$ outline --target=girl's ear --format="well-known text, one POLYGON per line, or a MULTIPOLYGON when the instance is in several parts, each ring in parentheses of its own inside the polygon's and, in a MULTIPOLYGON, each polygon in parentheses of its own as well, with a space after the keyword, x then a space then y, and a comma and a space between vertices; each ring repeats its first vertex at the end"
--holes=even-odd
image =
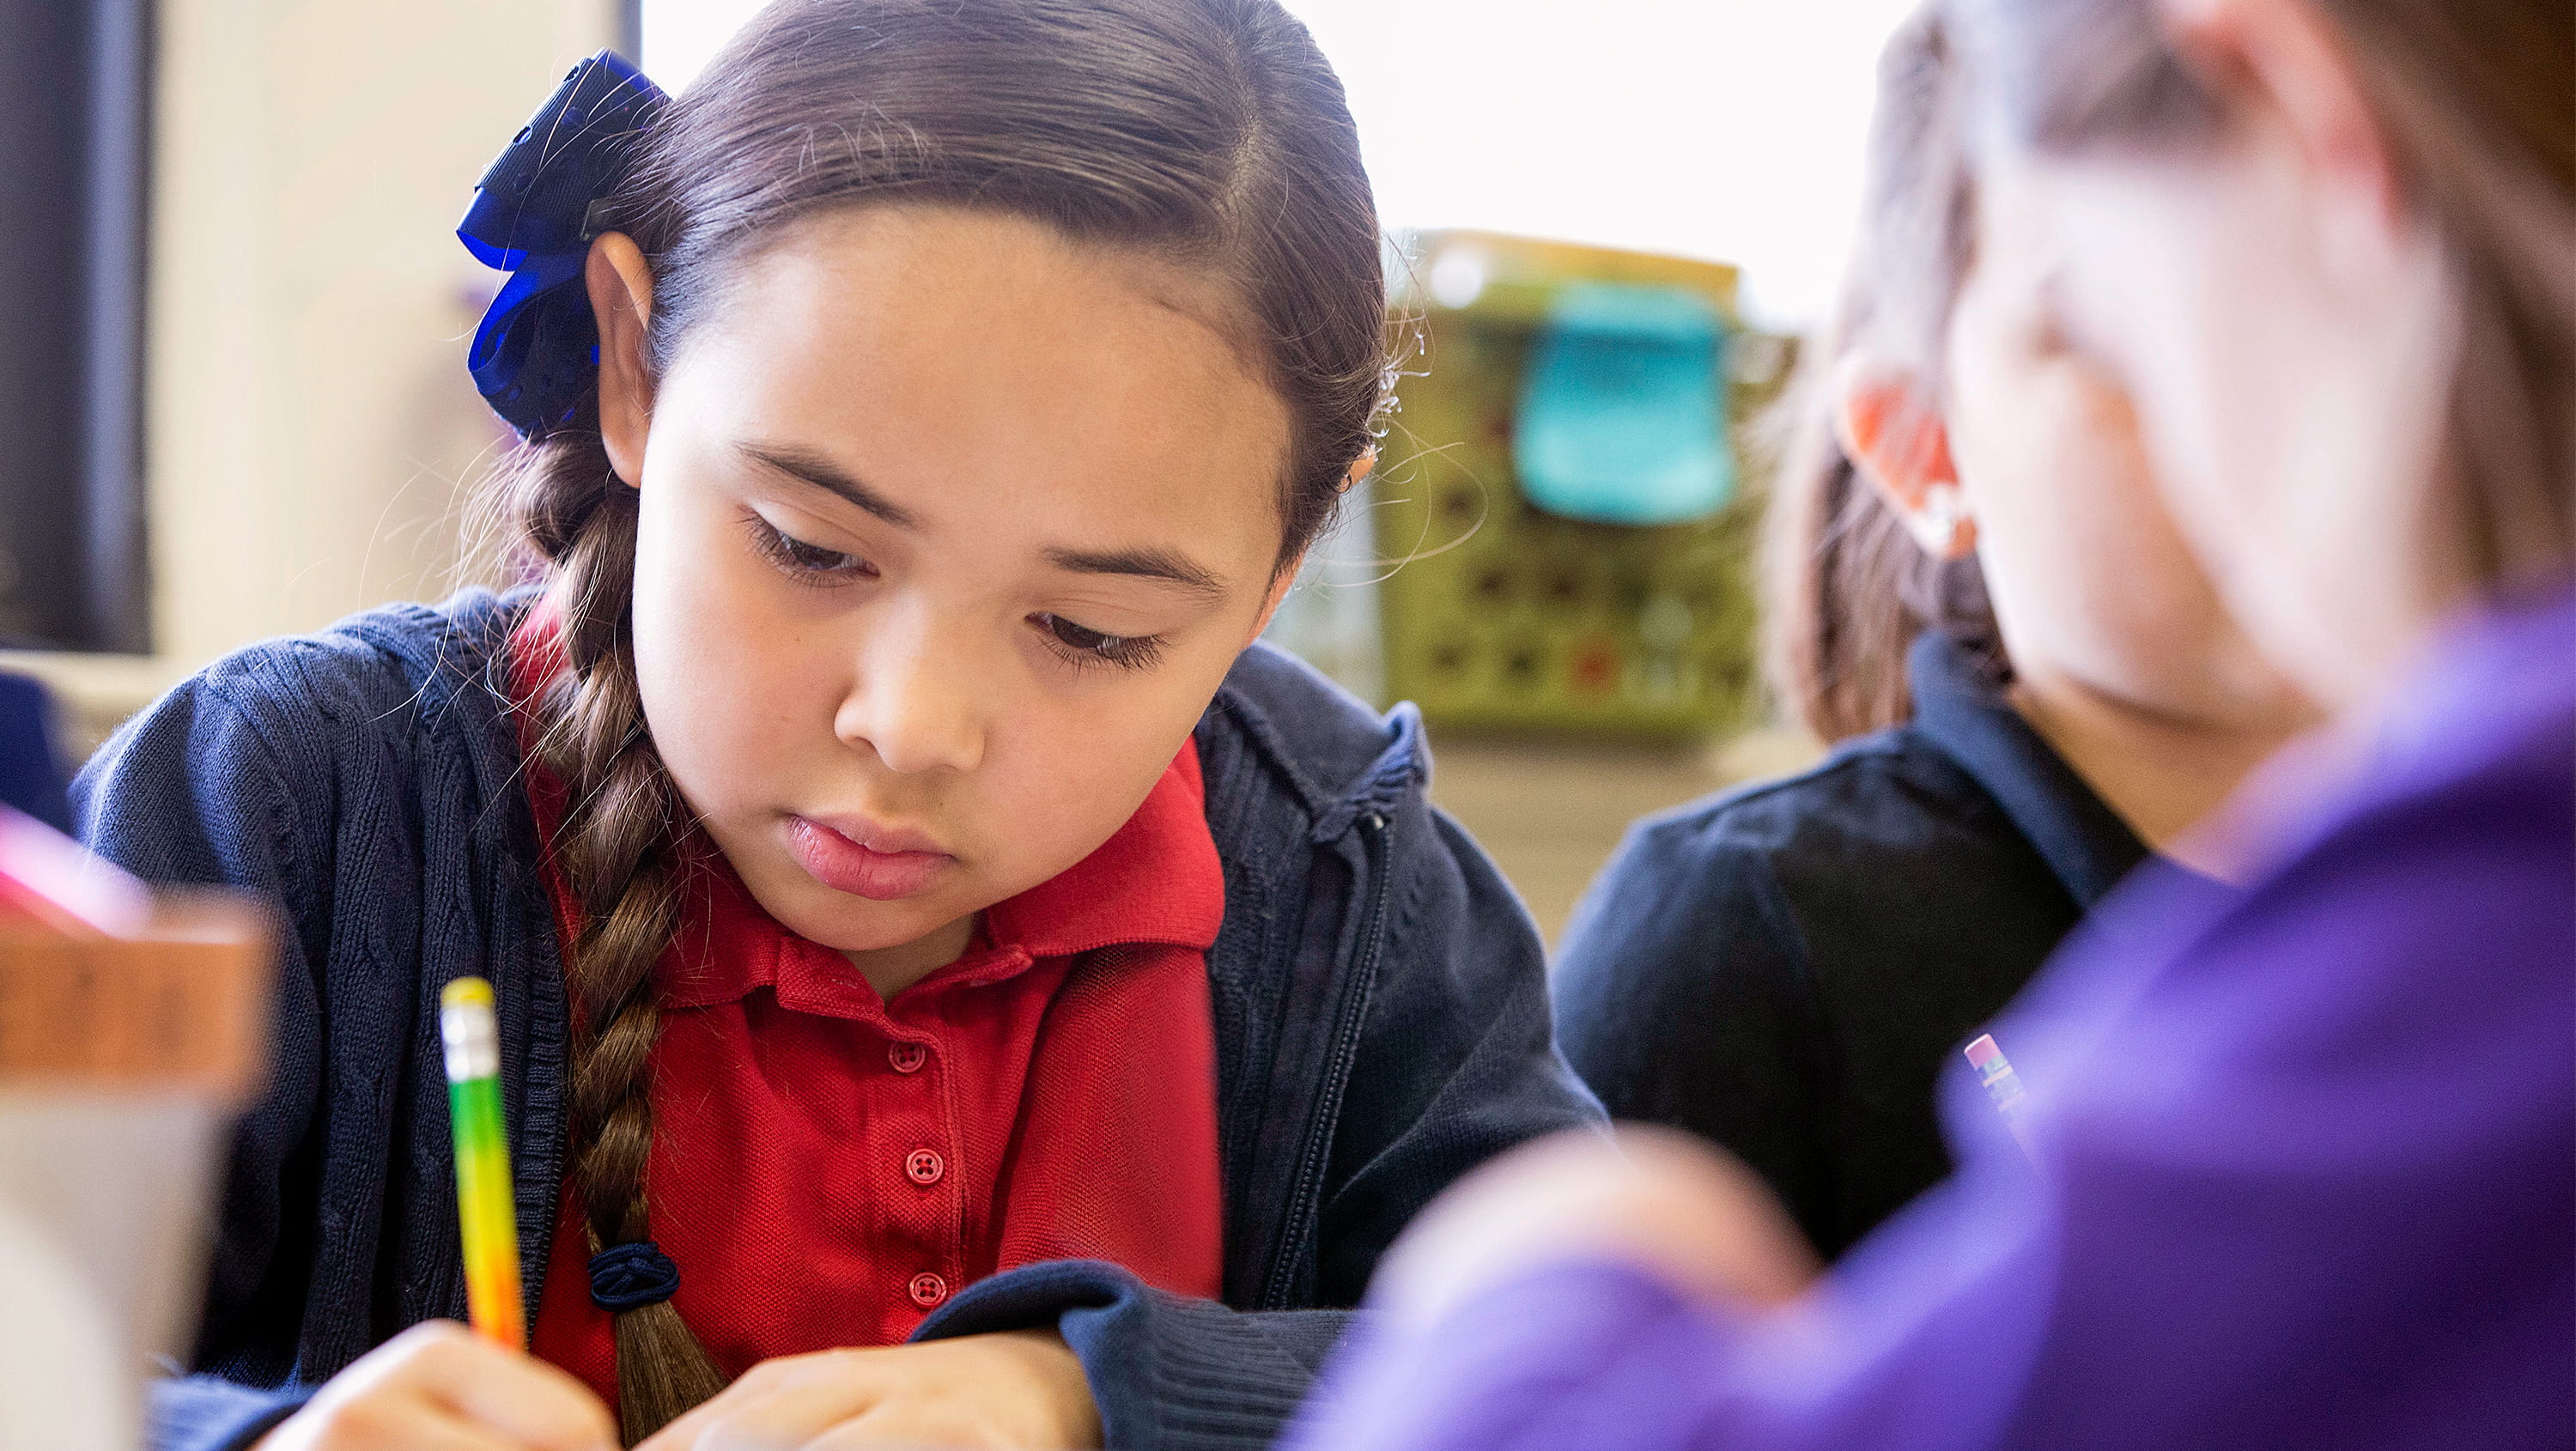
POLYGON ((1833 392, 1834 423, 1841 447, 1855 468, 1901 517, 1926 553, 1944 561, 1964 558, 1975 549, 1975 528, 1965 503, 1943 420, 1925 398, 1917 379, 1862 358, 1852 358, 1836 370, 1833 392))
POLYGON ((598 394, 601 437, 613 470, 629 487, 639 487, 652 403, 652 382, 645 361, 645 333, 651 310, 652 276, 639 247, 623 233, 603 233, 590 246, 584 276, 599 334, 598 394))

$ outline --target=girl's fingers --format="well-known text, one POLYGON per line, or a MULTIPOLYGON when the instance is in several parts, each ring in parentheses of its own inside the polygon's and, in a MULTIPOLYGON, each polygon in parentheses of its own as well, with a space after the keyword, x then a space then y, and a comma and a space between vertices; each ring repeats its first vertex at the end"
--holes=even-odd
POLYGON ((606 1410, 584 1386, 560 1369, 478 1337, 455 1322, 437 1321, 413 1327, 360 1361, 383 1391, 402 1393, 490 1439, 492 1446, 510 1451, 616 1451, 615 1431, 606 1410))
POLYGON ((354 1428, 349 1436, 327 1442, 318 1451, 383 1451, 524 1451, 523 1444, 485 1427, 462 1420, 446 1409, 424 1401, 413 1403, 402 1423, 382 1433, 354 1428))
POLYGON ((583 1384, 559 1368, 460 1331, 427 1385, 434 1395, 463 1418, 488 1429, 515 1451, 616 1451, 615 1427, 605 1407, 583 1384))
POLYGON ((574 1383, 570 1399, 544 1375, 530 1374, 525 1358, 476 1340, 452 1324, 436 1323, 413 1328, 365 1357, 328 1383, 314 1400, 258 1443, 258 1451, 614 1451, 596 1400, 574 1383))
POLYGON ((1053 1333, 1017 1332, 894 1347, 831 1351, 769 1361, 754 1368, 719 1396, 671 1424, 638 1451, 811 1451, 834 1447, 1022 1447, 1058 1451, 1099 1444, 1098 1418, 1079 1362, 1053 1333))
POLYGON ((865 1410, 875 1395, 864 1372, 869 1352, 829 1351, 765 1361, 741 1376, 718 1395, 680 1417, 640 1444, 636 1451, 716 1451, 727 1445, 768 1445, 748 1438, 753 1435, 787 1436, 796 1423, 792 1420, 771 1424, 768 1407, 782 1403, 811 1421, 803 1434, 777 1443, 787 1448, 799 1447, 820 1428, 865 1410), (711 1435, 721 1426, 723 1435, 711 1435))
POLYGON ((848 1385, 807 1385, 787 1388, 731 1408, 707 1422, 688 1451, 803 1451, 816 1437, 870 1409, 876 1398, 867 1387, 848 1385))
POLYGON ((797 1451, 937 1451, 1033 1451, 1038 1448, 1014 1448, 1014 1443, 995 1435, 990 1427, 953 1416, 923 1416, 884 1408, 841 1423, 802 1444, 797 1451))

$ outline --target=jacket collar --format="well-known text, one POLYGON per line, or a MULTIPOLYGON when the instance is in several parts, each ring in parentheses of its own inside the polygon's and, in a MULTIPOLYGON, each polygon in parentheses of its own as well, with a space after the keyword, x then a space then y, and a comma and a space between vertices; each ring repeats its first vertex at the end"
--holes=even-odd
POLYGON ((1913 729, 1973 777, 2031 844, 2081 909, 2088 910, 2152 853, 2142 840, 2008 704, 2001 692, 1948 636, 1936 630, 1919 635, 1908 654, 1908 667, 1914 707, 1913 729))
POLYGON ((1348 834, 1356 823, 1370 817, 1391 818, 1404 800, 1428 790, 1430 762, 1419 713, 1411 703, 1400 703, 1382 716, 1267 641, 1256 641, 1239 657, 1198 728, 1202 746, 1210 745, 1229 727, 1252 746, 1309 819, 1308 841, 1320 847, 1348 834))

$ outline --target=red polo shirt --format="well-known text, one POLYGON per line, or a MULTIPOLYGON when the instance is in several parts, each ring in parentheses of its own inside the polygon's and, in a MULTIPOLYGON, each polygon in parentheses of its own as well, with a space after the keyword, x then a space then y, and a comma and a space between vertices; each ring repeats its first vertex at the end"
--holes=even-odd
MULTIPOLYGON (((1222 871, 1205 819, 1196 749, 1187 743, 1132 818, 1097 851, 1050 881, 989 909, 967 954, 887 1001, 837 952, 793 935, 768 916, 720 859, 692 869, 681 930, 656 969, 663 1025, 651 1057, 653 1141, 646 1179, 653 1237, 681 1270, 674 1302, 722 1370, 736 1376, 762 1359, 832 1347, 897 1344, 956 1290, 999 1269, 1056 1257, 1108 1258, 1175 1294, 1215 1296, 1222 1254, 1214 1095, 1214 1044, 1204 960, 1223 916, 1222 871)), ((588 1247, 569 1182, 533 1330, 534 1350, 615 1402, 612 1318, 588 1299, 588 1247)), ((552 637, 535 621, 513 645, 522 701, 552 672, 552 637)), ((548 839, 561 811, 561 789, 531 767, 531 798, 548 839)), ((548 860, 548 884, 569 942, 572 907, 548 860)))

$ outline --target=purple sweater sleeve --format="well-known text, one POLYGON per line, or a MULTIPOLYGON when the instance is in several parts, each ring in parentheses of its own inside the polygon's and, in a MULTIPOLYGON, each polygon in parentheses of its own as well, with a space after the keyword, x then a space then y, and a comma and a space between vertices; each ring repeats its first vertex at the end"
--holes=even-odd
POLYGON ((2110 902, 1996 1031, 2032 1093, 2030 1157, 2015 1148, 1964 1072, 1946 1083, 1945 1116, 1961 1150, 1961 1171, 1867 1240, 1799 1311, 1757 1322, 1686 1303, 1632 1272, 1595 1264, 1539 1268, 1422 1331, 1366 1336, 1342 1357, 1291 1445, 1306 1451, 1550 1451, 1612 1444, 1640 1451, 1958 1451, 2016 1448, 2562 1446, 2576 1422, 2576 952, 2576 613, 2562 609, 2428 682, 2370 781, 2301 835, 2247 894, 2214 901, 2152 876, 2110 902))

